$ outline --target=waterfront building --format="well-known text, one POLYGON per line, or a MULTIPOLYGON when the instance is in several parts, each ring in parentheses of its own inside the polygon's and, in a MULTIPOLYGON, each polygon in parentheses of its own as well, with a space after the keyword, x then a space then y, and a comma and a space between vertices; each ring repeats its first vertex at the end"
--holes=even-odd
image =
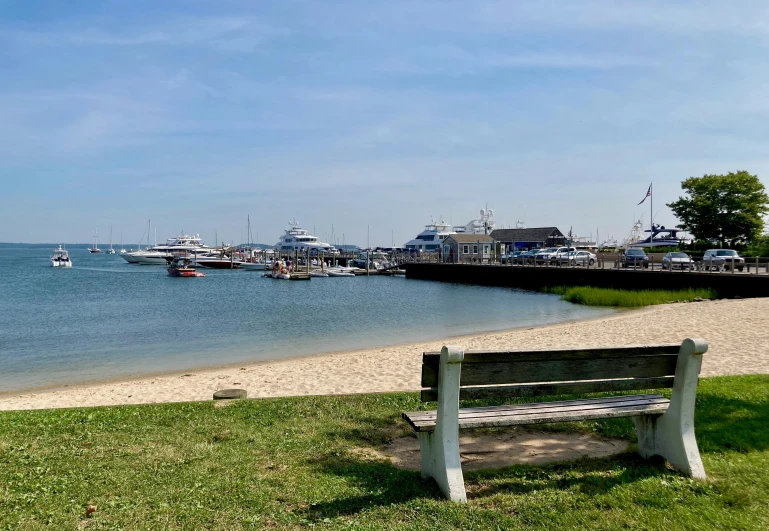
POLYGON ((491 232, 490 236, 497 242, 502 253, 508 253, 514 250, 524 250, 548 247, 558 247, 566 245, 567 239, 565 235, 556 227, 542 227, 535 228, 497 229, 491 232))
POLYGON ((451 234, 443 240, 443 246, 442 261, 452 263, 483 262, 488 262, 493 258, 494 240, 491 236, 480 234, 451 234))

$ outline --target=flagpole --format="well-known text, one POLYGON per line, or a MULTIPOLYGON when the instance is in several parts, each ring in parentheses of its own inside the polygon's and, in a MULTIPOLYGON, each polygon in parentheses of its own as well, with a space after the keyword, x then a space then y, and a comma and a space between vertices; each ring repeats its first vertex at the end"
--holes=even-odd
POLYGON ((653 249, 653 220, 653 182, 652 182, 649 189, 650 191, 650 209, 651 207, 650 214, 650 249, 653 249))

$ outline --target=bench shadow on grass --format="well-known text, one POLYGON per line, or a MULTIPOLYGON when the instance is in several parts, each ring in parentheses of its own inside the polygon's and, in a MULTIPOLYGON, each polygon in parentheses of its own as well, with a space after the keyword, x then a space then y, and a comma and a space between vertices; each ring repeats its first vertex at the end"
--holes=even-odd
MULTIPOLYGON (((465 482, 470 500, 488 497, 498 493, 518 495, 549 489, 559 490, 576 489, 584 493, 596 494, 607 492, 616 487, 652 477, 658 477, 671 474, 662 459, 656 458, 645 460, 636 454, 628 452, 609 458, 581 459, 577 461, 540 466, 517 465, 500 469, 465 473, 465 482), (613 472, 607 475, 607 468, 613 472)), ((403 503, 416 498, 445 500, 433 479, 423 480, 419 472, 402 470, 383 460, 373 460, 362 457, 329 455, 311 462, 319 473, 342 476, 349 485, 368 493, 315 504, 305 510, 305 518, 314 521, 356 514, 366 509, 403 503)))
MULTIPOLYGON (((639 480, 675 474, 666 467, 664 460, 658 457, 643 459, 631 450, 611 457, 583 459, 577 461, 539 466, 517 465, 500 469, 465 473, 466 488, 471 499, 479 499, 499 493, 524 494, 545 489, 578 489, 583 492, 598 494, 639 480)), ((417 498, 444 499, 434 481, 422 479, 420 473, 400 469, 386 461, 367 458, 361 455, 344 455, 330 454, 309 463, 320 473, 344 477, 348 483, 366 494, 315 504, 306 510, 308 520, 355 514, 367 508, 405 502, 417 498)), ((698 398, 695 428, 698 445, 703 453, 729 451, 747 452, 769 450, 769 402, 750 401, 716 395, 705 395, 698 398)), ((354 447, 378 447, 383 442, 405 432, 398 427, 394 418, 391 426, 384 428, 381 417, 362 422, 369 427, 346 430, 332 429, 328 435, 344 440, 354 447)))
POLYGON ((699 448, 703 453, 729 451, 747 452, 752 451, 764 451, 769 449, 769 401, 751 401, 714 395, 704 395, 697 398, 695 418, 695 432, 699 448))
POLYGON ((422 480, 420 473, 400 469, 385 461, 346 455, 328 455, 315 460, 310 463, 319 473, 343 477, 348 485, 366 493, 360 495, 337 499, 315 504, 305 510, 307 519, 316 520, 354 514, 371 507, 403 503, 416 498, 430 498, 435 499, 441 496, 440 491, 434 482, 422 480))

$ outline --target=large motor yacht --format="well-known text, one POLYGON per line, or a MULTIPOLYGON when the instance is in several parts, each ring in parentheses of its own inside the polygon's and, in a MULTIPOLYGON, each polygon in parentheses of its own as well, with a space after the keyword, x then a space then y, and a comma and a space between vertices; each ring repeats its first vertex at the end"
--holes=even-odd
POLYGON ((409 250, 416 250, 424 252, 437 252, 440 248, 442 241, 447 237, 453 234, 488 234, 495 228, 495 222, 493 219, 493 210, 487 209, 481 209, 479 218, 472 220, 463 226, 456 226, 452 227, 441 218, 437 223, 433 219, 430 224, 426 225, 424 230, 417 235, 416 238, 406 242, 405 248, 409 250))
POLYGON ((300 253, 304 253, 308 251, 312 254, 322 251, 329 254, 333 254, 337 251, 332 245, 322 242, 316 237, 310 234, 305 230, 299 227, 298 223, 295 220, 289 223, 290 229, 286 230, 277 243, 276 248, 282 253, 287 253, 296 251, 300 253))
POLYGON ((211 252, 212 248, 206 247, 198 234, 192 236, 182 235, 168 239, 165 245, 156 245, 148 249, 135 251, 119 255, 130 263, 136 263, 146 265, 167 265, 170 260, 177 256, 182 256, 204 254, 211 252))
POLYGON ((405 243, 405 248, 409 250, 415 250, 427 252, 437 252, 440 247, 441 243, 444 239, 452 234, 456 234, 456 231, 452 229, 450 225, 441 218, 437 223, 432 219, 430 224, 426 225, 424 230, 418 234, 415 238, 405 243))

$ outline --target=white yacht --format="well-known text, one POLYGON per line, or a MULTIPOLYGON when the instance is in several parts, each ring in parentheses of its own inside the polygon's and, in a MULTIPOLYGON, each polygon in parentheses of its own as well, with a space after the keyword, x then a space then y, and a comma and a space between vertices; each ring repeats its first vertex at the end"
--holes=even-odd
POLYGON ((442 241, 447 237, 453 234, 488 234, 495 228, 495 222, 493 219, 493 210, 487 209, 481 209, 479 218, 472 220, 463 226, 456 226, 452 227, 441 218, 437 223, 433 219, 417 237, 409 241, 405 244, 405 248, 409 250, 417 250, 425 252, 438 252, 442 241))
POLYGON ((480 209, 480 217, 472 220, 463 226, 455 226, 453 230, 457 233, 472 234, 489 234, 494 230, 496 223, 493 218, 494 214, 493 210, 487 208, 487 209, 480 209))
POLYGON ((214 250, 204 245, 199 235, 190 236, 182 234, 176 237, 167 239, 166 244, 153 246, 144 250, 139 250, 119 255, 129 263, 135 263, 147 265, 167 265, 168 261, 176 256, 205 254, 214 250))
POLYGON ((307 252, 308 248, 311 253, 315 253, 322 251, 329 254, 333 254, 337 251, 332 245, 322 242, 316 237, 310 234, 305 230, 299 227, 298 222, 295 220, 289 223, 290 228, 280 237, 276 245, 276 249, 282 253, 298 251, 300 253, 307 252))
POLYGON ((52 267, 63 267, 68 268, 72 267, 72 262, 68 255, 68 250, 64 250, 60 244, 59 247, 54 253, 51 259, 52 267))
POLYGON ((444 239, 452 234, 456 234, 455 230, 441 218, 437 223, 432 219, 430 224, 426 225, 424 230, 418 234, 415 238, 405 243, 405 248, 409 250, 415 250, 429 252, 437 252, 440 247, 441 243, 444 239))

